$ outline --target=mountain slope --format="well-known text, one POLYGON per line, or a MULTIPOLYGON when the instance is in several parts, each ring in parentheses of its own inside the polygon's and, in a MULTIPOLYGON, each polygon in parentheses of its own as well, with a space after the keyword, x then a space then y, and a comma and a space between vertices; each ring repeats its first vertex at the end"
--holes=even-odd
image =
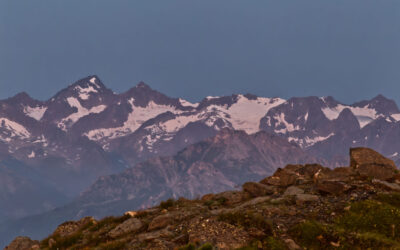
POLYGON ((86 191, 78 198, 66 206, 57 208, 44 214, 4 223, 0 226, 4 231, 0 234, 10 237, 23 232, 27 235, 37 238, 43 237, 49 233, 49 229, 66 220, 77 219, 89 215, 99 218, 109 215, 116 215, 130 209, 137 209, 152 206, 165 199, 182 197, 193 198, 208 193, 219 192, 236 188, 247 181, 254 181, 271 174, 279 167, 289 163, 297 163, 316 162, 317 160, 305 153, 297 145, 289 143, 283 138, 263 132, 249 135, 242 131, 234 131, 227 129, 223 129, 216 136, 190 146, 181 151, 173 157, 157 157, 136 165, 120 174, 101 177, 86 191), (42 225, 38 230, 37 224, 46 219, 46 225, 42 225))
MULTIPOLYGON (((252 164, 242 177, 252 179, 272 172, 277 165, 285 163, 280 151, 273 148, 268 152, 262 152, 265 144, 252 138, 261 130, 280 138, 279 146, 290 143, 300 146, 290 154, 291 159, 301 159, 304 154, 320 159, 329 167, 341 166, 347 163, 347 147, 365 146, 378 150, 395 161, 400 163, 400 145, 397 139, 400 134, 400 112, 395 102, 380 95, 370 100, 365 100, 349 105, 343 104, 330 97, 296 97, 288 100, 239 94, 217 97, 207 97, 195 104, 183 99, 168 97, 142 82, 123 93, 118 94, 107 88, 97 76, 88 76, 70 85, 46 101, 35 100, 24 92, 0 102, 0 161, 14 159, 41 178, 41 181, 30 182, 31 196, 43 197, 41 182, 46 183, 67 202, 71 197, 76 197, 100 177, 119 173, 132 167, 139 166, 147 162, 154 175, 147 177, 150 184, 162 179, 162 187, 168 186, 167 191, 154 185, 154 192, 138 195, 139 190, 149 184, 145 182, 137 182, 138 190, 110 192, 121 200, 104 206, 104 213, 108 210, 119 211, 127 204, 152 204, 163 197, 184 195, 192 196, 197 189, 205 192, 212 189, 220 190, 233 187, 241 182, 231 175, 232 169, 220 167, 219 162, 207 161, 186 162, 182 159, 168 158, 189 147, 216 135, 223 129, 241 130, 253 136, 242 136, 240 147, 246 148, 246 154, 230 147, 229 151, 210 150, 206 155, 218 154, 231 156, 219 160, 228 166, 233 165, 239 168, 247 162, 252 164), (200 184, 211 180, 206 175, 208 171, 220 177, 208 189, 200 184), (192 178, 197 175, 203 175, 204 180, 197 183, 192 178), (180 184, 176 180, 176 176, 182 177, 180 184), (193 183, 192 189, 184 182, 193 183), (264 168, 254 167, 258 164, 263 164, 264 168), (123 196, 123 192, 132 194, 123 196)), ((52 204, 48 206, 37 205, 37 209, 26 209, 21 196, 0 215, 0 220, 5 220, 7 215, 17 216, 44 211, 60 203, 56 195, 46 195, 49 199, 39 199, 37 204, 52 204), (25 213, 13 213, 22 209, 25 213)), ((19 171, 15 171, 13 184, 0 190, 0 196, 8 197, 11 187, 22 193, 28 188, 22 184, 27 176, 19 171)), ((9 172, 2 171, 0 179, 10 179, 9 172)), ((203 143, 205 148, 213 146, 203 143)), ((145 169, 138 172, 145 174, 145 169)), ((128 182, 136 180, 128 178, 128 182)))
POLYGON ((400 176, 397 168, 391 160, 368 148, 352 148, 350 152, 350 166, 332 170, 316 164, 306 165, 290 165, 278 170, 271 176, 264 179, 260 182, 248 182, 243 185, 241 190, 206 195, 199 199, 193 200, 181 199, 162 202, 159 206, 138 211, 130 211, 119 217, 108 217, 98 221, 91 217, 86 217, 78 221, 68 221, 58 226, 53 233, 39 242, 26 237, 18 237, 8 246, 7 250, 17 249, 22 245, 44 249, 90 248, 111 249, 269 249, 398 249, 400 245, 400 231, 395 228, 400 222, 400 176))

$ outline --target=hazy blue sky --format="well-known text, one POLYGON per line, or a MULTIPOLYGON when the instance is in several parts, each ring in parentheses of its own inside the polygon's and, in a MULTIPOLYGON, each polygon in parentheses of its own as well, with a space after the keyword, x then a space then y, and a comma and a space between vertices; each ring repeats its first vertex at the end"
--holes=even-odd
POLYGON ((0 98, 8 97, 24 90, 36 98, 46 99, 68 84, 88 75, 97 74, 107 86, 118 92, 125 91, 142 80, 154 88, 171 96, 182 96, 194 101, 208 95, 224 95, 234 93, 253 93, 263 96, 279 96, 283 97, 317 95, 331 95, 345 103, 375 96, 381 93, 400 102, 400 0, 294 0, 290 1, 280 0, 200 0, 140 0, 0 0, 0 98))

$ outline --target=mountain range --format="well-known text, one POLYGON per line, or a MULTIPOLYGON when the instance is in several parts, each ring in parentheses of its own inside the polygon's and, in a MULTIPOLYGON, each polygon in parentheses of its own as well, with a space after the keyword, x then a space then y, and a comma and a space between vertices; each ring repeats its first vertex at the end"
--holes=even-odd
POLYGON ((82 216, 91 215, 98 217, 118 213, 129 208, 151 207, 165 198, 182 196, 192 198, 211 192, 220 192, 237 187, 247 181, 253 181, 273 173, 278 168, 290 163, 317 162, 333 168, 344 165, 348 162, 348 147, 371 147, 397 163, 400 159, 400 118, 400 111, 394 101, 379 95, 374 98, 349 105, 343 104, 330 97, 297 97, 288 99, 260 97, 250 94, 237 94, 219 97, 207 97, 195 104, 181 98, 171 98, 141 83, 123 93, 118 94, 107 88, 97 76, 89 76, 78 81, 59 92, 47 101, 36 101, 24 92, 0 102, 0 188, 0 220, 3 226, 18 225, 18 233, 23 229, 18 219, 31 215, 31 221, 53 213, 55 226, 65 219, 77 219, 82 216))

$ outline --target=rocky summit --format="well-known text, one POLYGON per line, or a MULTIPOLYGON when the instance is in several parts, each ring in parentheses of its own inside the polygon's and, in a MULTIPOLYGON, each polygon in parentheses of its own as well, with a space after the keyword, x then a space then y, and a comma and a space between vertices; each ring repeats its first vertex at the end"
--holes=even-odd
POLYGON ((64 222, 50 235, 45 239, 37 241, 24 237, 18 237, 4 249, 10 250, 15 249, 193 249, 352 249, 400 249, 400 174, 393 162, 369 148, 352 148, 350 152, 350 166, 331 169, 317 164, 291 165, 279 169, 272 175, 258 182, 246 182, 240 191, 228 191, 216 194, 208 194, 198 199, 188 200, 183 198, 161 202, 159 206, 144 210, 130 211, 119 217, 107 217, 97 221, 89 216, 77 221, 64 222))

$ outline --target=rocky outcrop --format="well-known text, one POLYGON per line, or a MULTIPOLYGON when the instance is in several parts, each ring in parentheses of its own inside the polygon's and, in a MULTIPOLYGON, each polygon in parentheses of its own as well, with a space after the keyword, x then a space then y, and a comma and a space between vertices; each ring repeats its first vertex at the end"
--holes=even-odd
POLYGON ((368 148, 352 148, 350 151, 350 166, 360 175, 364 177, 370 177, 375 178, 381 180, 388 180, 394 178, 398 171, 398 170, 393 161, 384 157, 380 154, 373 150, 368 148))
POLYGON ((69 221, 64 223, 57 227, 57 228, 54 233, 62 237, 66 237, 71 235, 75 233, 82 227, 89 224, 93 224, 97 222, 96 221, 93 217, 86 217, 78 221, 69 221))
MULTIPOLYGON (((364 164, 374 164, 378 167, 395 169, 393 165, 374 151, 360 149, 352 160, 351 166, 332 170, 316 164, 302 165, 289 165, 276 171, 272 176, 266 178, 259 183, 253 182, 244 183, 241 190, 205 195, 200 199, 192 200, 182 199, 165 201, 155 208, 128 212, 122 217, 108 217, 97 222, 87 217, 77 222, 67 222, 59 226, 52 235, 39 243, 42 249, 52 248, 96 248, 104 249, 113 248, 136 249, 234 249, 245 247, 252 249, 332 249, 340 248, 349 249, 397 249, 400 245, 400 232, 395 228, 400 222, 400 181, 395 178, 384 180, 378 179, 373 171, 367 179, 364 173, 357 170, 364 164), (366 152, 371 157, 364 160, 361 155, 366 152)), ((33 245, 32 241, 25 238, 17 239, 9 247, 21 244, 33 245)))
POLYGON ((39 241, 30 239, 29 237, 16 237, 6 248, 5 246, 5 250, 19 250, 40 249, 39 246, 39 241))
POLYGON ((108 234, 111 238, 117 238, 117 237, 127 233, 134 233, 138 231, 144 226, 141 220, 136 218, 132 218, 125 221, 110 231, 108 234))

